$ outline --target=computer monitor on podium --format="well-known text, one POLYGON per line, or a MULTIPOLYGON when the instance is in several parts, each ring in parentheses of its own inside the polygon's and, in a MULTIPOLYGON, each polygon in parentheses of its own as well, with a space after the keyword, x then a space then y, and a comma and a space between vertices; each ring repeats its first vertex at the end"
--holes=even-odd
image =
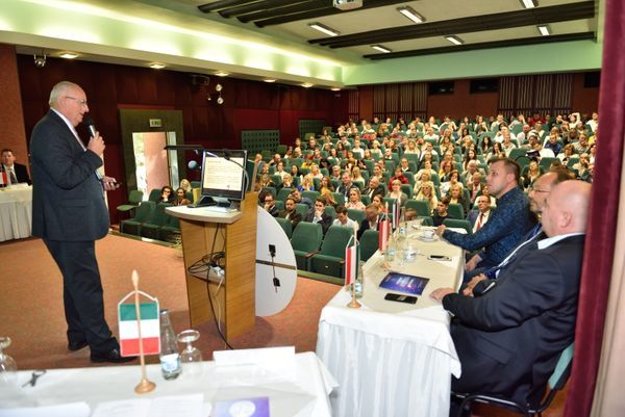
POLYGON ((245 168, 247 159, 247 150, 203 150, 201 181, 201 199, 198 205, 211 205, 230 206, 231 202, 241 202, 245 197, 247 183, 246 179, 247 175, 245 168))

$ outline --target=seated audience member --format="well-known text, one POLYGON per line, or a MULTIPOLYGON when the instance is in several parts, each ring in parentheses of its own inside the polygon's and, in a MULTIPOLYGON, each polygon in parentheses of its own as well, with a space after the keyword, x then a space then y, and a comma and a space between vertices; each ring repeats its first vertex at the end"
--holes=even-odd
POLYGON ((379 210, 378 206, 374 204, 369 204, 365 209, 365 219, 363 219, 358 230, 357 238, 360 239, 365 230, 373 230, 378 231, 379 215, 379 210))
POLYGON ((436 233, 450 243, 469 251, 473 251, 483 248, 468 261, 465 266, 465 280, 491 267, 498 265, 522 240, 524 236, 535 223, 535 217, 529 210, 529 206, 527 198, 519 186, 520 174, 520 166, 514 161, 507 158, 491 160, 487 183, 490 191, 497 199, 498 208, 493 214, 487 224, 474 234, 462 234, 447 230, 443 224, 437 228, 436 233))
POLYGON ((374 205, 377 207, 380 212, 385 211, 385 207, 386 207, 384 199, 384 196, 383 196, 379 194, 375 194, 371 201, 373 201, 370 203, 374 205))
POLYGON ((282 178, 282 182, 279 184, 275 186, 278 191, 283 188, 293 188, 294 186, 293 178, 290 174, 286 173, 282 178))
POLYGON ((352 188, 349 192, 349 198, 345 205, 346 208, 351 209, 364 210, 366 207, 362 201, 361 200, 361 194, 359 189, 357 188, 352 188))
POLYGON ((357 231, 359 227, 358 223, 348 217, 348 213, 347 209, 343 206, 336 207, 336 218, 333 222, 332 225, 352 228, 355 231, 357 231))
POLYGON ((0 152, 1 162, 0 167, 0 171, 7 173, 7 178, 10 184, 26 183, 30 185, 32 183, 27 170, 26 166, 15 162, 15 157, 13 152, 11 149, 5 148, 0 152))
POLYGON ((491 214, 490 203, 488 196, 480 196, 476 198, 477 210, 471 210, 468 215, 467 219, 470 223, 472 228, 472 232, 475 233, 482 227, 486 224, 491 214))
POLYGON ((509 397, 520 403, 536 405, 544 394, 548 379, 554 369, 562 350, 573 342, 587 218, 590 203, 591 185, 573 180, 555 185, 543 208, 542 223, 545 236, 533 243, 522 246, 502 268, 494 285, 476 296, 467 296, 456 293, 453 288, 440 288, 432 292, 431 297, 442 302, 444 308, 454 315, 450 330, 462 367, 461 378, 452 378, 452 391, 461 393, 474 392, 509 397))
POLYGON ((385 191, 384 186, 380 184, 379 178, 375 176, 370 178, 369 183, 367 188, 365 188, 362 194, 368 196, 372 200, 375 195, 380 195, 385 196, 385 191))
POLYGON ((186 193, 192 193, 193 190, 190 181, 187 179, 182 179, 180 182, 179 187, 183 189, 185 192, 186 193))
POLYGON ((274 217, 278 217, 279 215, 279 211, 275 204, 275 199, 272 193, 270 192, 264 194, 264 209, 274 217))
POLYGON ((290 194, 285 201, 285 209, 279 212, 279 216, 286 219, 290 221, 292 225, 293 230, 302 219, 301 214, 297 213, 296 208, 297 203, 290 194))
POLYGON ((415 197, 415 200, 425 201, 428 205, 430 214, 437 208, 438 204, 438 199, 435 192, 434 188, 434 184, 432 182, 428 182, 422 184, 420 189, 418 193, 415 197))
POLYGON ((398 178, 392 181, 390 190, 385 197, 396 199, 399 203, 401 207, 405 206, 408 196, 402 191, 401 186, 402 184, 398 178))
POLYGON ((396 180, 400 181, 400 184, 409 184, 410 182, 402 170, 399 166, 394 170, 394 174, 389 180, 388 186, 390 190, 391 188, 392 190, 392 183, 396 180))
MULTIPOLYGON (((482 184, 481 186, 481 190, 478 196, 487 196, 489 199, 491 208, 493 208, 497 206, 496 198, 491 195, 489 189, 488 184, 482 184)), ((477 208, 477 199, 474 203, 474 208, 477 208)))
POLYGON ((352 169, 352 182, 357 185, 359 189, 363 189, 364 188, 366 183, 366 179, 362 176, 360 168, 359 169, 357 166, 352 169))
POLYGON ((462 206, 464 215, 466 216, 470 209, 470 202, 464 198, 463 190, 459 183, 455 183, 457 184, 452 185, 449 192, 449 203, 459 204, 462 206))
POLYGON ((303 177, 301 184, 298 185, 297 188, 300 191, 314 191, 314 185, 312 177, 311 178, 308 174, 307 176, 303 177))
POLYGON ((324 235, 332 223, 332 217, 325 213, 326 204, 324 198, 317 198, 314 204, 314 209, 308 212, 304 220, 308 222, 321 224, 322 228, 322 231, 324 235))
POLYGON ((341 185, 337 188, 336 192, 342 194, 343 194, 345 201, 348 201, 349 197, 349 191, 353 188, 358 188, 358 186, 352 182, 352 178, 350 172, 346 171, 342 174, 341 181, 341 185))
POLYGON ((461 191, 464 187, 464 186, 460 180, 460 173, 456 170, 452 170, 449 174, 448 179, 441 183, 440 187, 440 191, 441 195, 448 195, 451 187, 457 184, 461 187, 461 191))
POLYGON ((174 201, 175 197, 173 194, 173 189, 169 186, 167 185, 162 187, 161 191, 161 195, 159 201, 159 203, 171 203, 174 201))
POLYGON ((256 184, 256 190, 259 191, 266 187, 273 187, 274 185, 272 181, 270 176, 267 174, 263 174, 259 176, 259 177, 256 184))
POLYGON ((188 205, 192 203, 189 199, 186 198, 186 194, 185 190, 181 187, 179 187, 176 191, 176 197, 173 201, 172 204, 178 206, 184 206, 188 205))
POLYGON ((432 167, 432 161, 430 160, 424 160, 422 166, 423 164, 423 168, 418 171, 414 176, 415 183, 423 180, 423 175, 426 174, 431 178, 434 174, 437 174, 436 169, 435 171, 432 167))
POLYGON ((440 226, 443 224, 444 220, 448 218, 448 213, 449 197, 443 197, 438 203, 436 209, 433 214, 432 218, 434 226, 440 226))
POLYGON ((523 179, 522 177, 523 182, 523 186, 526 191, 541 174, 541 170, 539 164, 536 160, 532 160, 529 164, 527 170, 524 174, 523 179))
POLYGON ((470 180, 467 184, 467 190, 468 188, 471 203, 474 204, 478 196, 481 195, 482 187, 482 176, 479 172, 475 172, 472 176, 470 180))

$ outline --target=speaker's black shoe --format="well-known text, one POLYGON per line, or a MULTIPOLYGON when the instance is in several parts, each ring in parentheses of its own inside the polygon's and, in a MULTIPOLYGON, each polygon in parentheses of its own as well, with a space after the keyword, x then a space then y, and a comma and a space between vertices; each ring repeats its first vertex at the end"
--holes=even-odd
POLYGON ((87 341, 73 342, 70 341, 68 344, 68 349, 73 352, 73 351, 77 351, 87 346, 89 346, 88 345, 87 341))
POLYGON ((115 348, 105 352, 92 352, 90 358, 92 362, 100 363, 104 362, 117 363, 123 363, 135 360, 135 357, 122 357, 120 353, 119 349, 115 348))

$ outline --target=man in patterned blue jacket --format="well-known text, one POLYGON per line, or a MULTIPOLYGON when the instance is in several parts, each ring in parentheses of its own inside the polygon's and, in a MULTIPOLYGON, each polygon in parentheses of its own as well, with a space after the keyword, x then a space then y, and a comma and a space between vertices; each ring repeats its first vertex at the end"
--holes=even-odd
POLYGON ((497 207, 488 222, 474 234, 462 234, 447 230, 443 224, 437 228, 436 233, 452 244, 470 251, 481 250, 468 261, 465 268, 465 281, 471 277, 487 269, 497 265, 517 246, 524 240, 526 233, 536 224, 536 219, 529 209, 528 199, 519 187, 520 167, 514 160, 503 158, 489 161, 490 168, 487 178, 487 182, 490 193, 497 198, 497 207))

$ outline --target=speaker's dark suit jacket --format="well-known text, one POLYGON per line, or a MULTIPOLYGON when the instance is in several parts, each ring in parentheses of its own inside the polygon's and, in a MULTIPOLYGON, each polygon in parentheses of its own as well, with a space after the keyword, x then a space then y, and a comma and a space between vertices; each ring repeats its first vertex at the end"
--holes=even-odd
POLYGON ((108 212, 105 203, 102 186, 95 173, 96 169, 102 165, 102 158, 90 151, 84 151, 67 125, 54 111, 50 110, 46 116, 39 121, 33 130, 31 140, 32 175, 34 184, 32 214, 32 234, 46 239, 64 241, 92 241, 107 235, 109 223, 108 212))
POLYGON ((584 235, 568 236, 544 249, 538 249, 536 243, 532 244, 501 270, 494 288, 482 296, 473 298, 455 294, 444 296, 443 301, 444 308, 455 315, 450 331, 462 365, 461 379, 452 378, 452 389, 456 392, 475 392, 504 395, 522 402, 527 401, 536 402, 543 392, 561 351, 573 341, 577 308, 578 290, 584 243, 584 235))

